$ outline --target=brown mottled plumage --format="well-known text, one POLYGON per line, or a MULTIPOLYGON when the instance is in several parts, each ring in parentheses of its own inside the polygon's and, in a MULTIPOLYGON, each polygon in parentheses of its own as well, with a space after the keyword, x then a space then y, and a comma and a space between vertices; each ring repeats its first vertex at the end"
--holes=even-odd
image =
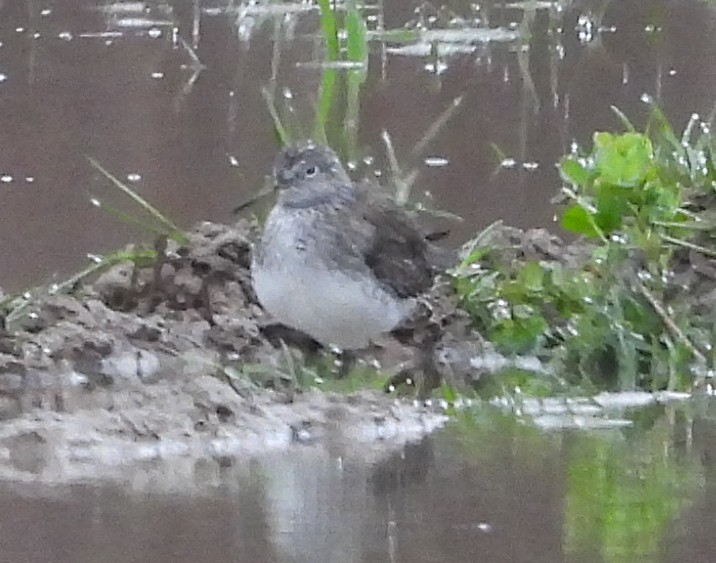
POLYGON ((417 306, 416 298, 430 287, 439 268, 436 250, 406 211, 375 187, 352 182, 332 149, 308 141, 285 148, 276 159, 274 176, 279 197, 266 222, 263 234, 254 252, 252 274, 257 295, 263 307, 279 322, 308 334, 323 345, 336 345, 346 351, 363 348, 379 335, 393 330, 413 314, 417 306))

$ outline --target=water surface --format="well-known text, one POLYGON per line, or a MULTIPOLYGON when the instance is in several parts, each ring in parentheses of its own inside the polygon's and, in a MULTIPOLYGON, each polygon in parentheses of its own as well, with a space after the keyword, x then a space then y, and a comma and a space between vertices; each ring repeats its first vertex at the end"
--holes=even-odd
POLYGON ((581 562, 712 562, 716 547, 710 525, 716 505, 716 482, 713 469, 715 427, 713 414, 692 418, 688 408, 660 407, 634 414, 631 428, 617 430, 545 432, 510 416, 489 411, 462 415, 447 429, 379 460, 359 459, 343 447, 304 446, 260 459, 200 463, 189 469, 182 462, 176 465, 177 474, 185 471, 185 478, 142 479, 137 471, 122 485, 42 489, 30 486, 3 486, 2 503, 13 508, 0 519, 0 551, 6 561, 60 562, 101 561, 393 562, 488 561, 498 563, 581 562))
MULTIPOLYGON (((199 220, 231 221, 231 209, 261 188, 277 146, 261 88, 273 89, 281 105, 284 92, 291 92, 292 119, 309 134, 323 71, 319 65, 323 52, 315 9, 304 12, 259 9, 237 2, 117 2, 17 0, 0 3, 0 199, 4 213, 0 226, 0 286, 15 290, 75 271, 86 262, 86 254, 111 251, 131 240, 144 241, 149 235, 91 206, 92 195, 114 205, 125 205, 110 184, 90 167, 86 157, 91 156, 184 227, 199 220)), ((532 40, 463 44, 434 62, 428 57, 393 54, 395 46, 371 41, 367 78, 358 91, 355 135, 349 140, 355 160, 373 155, 371 167, 388 176, 382 132, 388 130, 403 170, 420 170, 413 192, 415 200, 431 192, 433 206, 465 217, 464 223, 452 226, 456 244, 498 218, 521 227, 552 226, 555 209, 550 200, 560 187, 554 163, 576 141, 588 144, 594 129, 621 127, 610 107, 614 104, 639 125, 649 109, 640 99, 647 94, 663 107, 678 131, 693 113, 708 114, 714 103, 716 42, 714 5, 697 1, 629 3, 581 1, 539 5, 534 15, 496 3, 451 2, 441 19, 504 29, 520 37, 519 29, 528 29, 532 40), (412 148, 458 97, 463 102, 431 142, 416 155, 412 148)), ((369 28, 397 29, 412 21, 431 25, 432 12, 416 1, 388 2, 367 11, 369 28)), ((336 119, 328 124, 334 139, 343 134, 345 102, 339 99, 336 119)))

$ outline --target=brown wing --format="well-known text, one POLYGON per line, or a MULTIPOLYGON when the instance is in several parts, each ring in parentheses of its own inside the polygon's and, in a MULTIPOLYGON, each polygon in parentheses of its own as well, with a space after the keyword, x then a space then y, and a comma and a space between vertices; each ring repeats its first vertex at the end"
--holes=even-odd
POLYGON ((326 238, 324 259, 347 271, 354 271, 358 275, 364 275, 370 272, 389 290, 403 298, 414 297, 430 288, 436 274, 454 264, 454 252, 437 248, 429 242, 428 235, 421 230, 408 212, 382 193, 379 187, 363 184, 356 187, 355 198, 351 204, 336 206, 321 219, 329 227, 315 232, 313 236, 326 238))
POLYGON ((368 187, 360 190, 359 204, 363 217, 373 228, 372 234, 364 250, 364 258, 367 265, 378 279, 401 297, 414 297, 430 288, 436 273, 430 259, 431 248, 424 235, 407 212, 391 200, 377 194, 368 187))

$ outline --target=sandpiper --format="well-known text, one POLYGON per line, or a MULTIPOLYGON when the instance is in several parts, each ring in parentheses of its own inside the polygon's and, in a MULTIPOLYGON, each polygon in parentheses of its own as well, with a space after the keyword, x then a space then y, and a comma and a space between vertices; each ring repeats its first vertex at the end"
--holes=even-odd
POLYGON ((262 235, 254 250, 252 262, 252 275, 255 292, 263 308, 279 323, 307 334, 324 346, 350 351, 368 347, 373 339, 398 327, 416 311, 418 296, 430 287, 437 272, 431 257, 435 250, 407 212, 373 186, 353 183, 336 155, 330 148, 307 141, 286 147, 276 158, 273 173, 278 194, 276 203, 267 218, 262 235))

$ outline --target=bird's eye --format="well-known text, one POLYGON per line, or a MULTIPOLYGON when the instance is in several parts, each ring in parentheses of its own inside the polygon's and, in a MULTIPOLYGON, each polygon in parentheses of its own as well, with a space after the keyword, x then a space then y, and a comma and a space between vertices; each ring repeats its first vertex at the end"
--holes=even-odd
POLYGON ((317 173, 318 171, 316 167, 314 166, 312 166, 308 168, 305 173, 307 177, 314 177, 317 173))

